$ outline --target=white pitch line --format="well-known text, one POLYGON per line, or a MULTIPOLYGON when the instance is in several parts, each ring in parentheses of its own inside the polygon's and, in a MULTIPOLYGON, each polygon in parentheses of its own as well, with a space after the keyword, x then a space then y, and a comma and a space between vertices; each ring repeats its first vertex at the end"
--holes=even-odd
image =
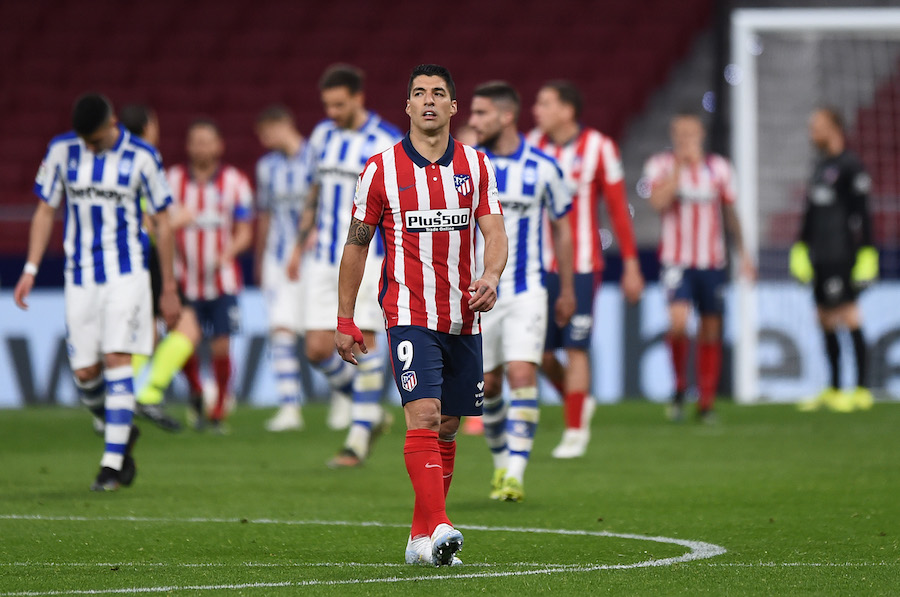
POLYGON ((705 563, 706 566, 715 567, 816 567, 859 567, 882 566, 900 566, 900 562, 882 562, 846 562, 842 563, 838 562, 831 563, 801 562, 768 562, 746 563, 735 562, 733 563, 705 563))
MULTIPOLYGON (((528 570, 462 573, 407 577, 386 577, 370 579, 322 580, 315 579, 303 581, 263 582, 236 584, 142 587, 115 589, 100 589, 69 591, 27 591, 0 593, 0 597, 49 597, 59 595, 83 595, 161 593, 177 591, 231 590, 261 588, 298 587, 352 585, 462 579, 495 578, 552 574, 562 572, 590 572, 606 570, 618 570, 664 566, 711 558, 728 552, 724 547, 704 542, 657 536, 579 530, 511 527, 493 527, 478 525, 465 526, 461 525, 457 528, 489 532, 535 533, 592 537, 609 537, 670 544, 686 547, 690 550, 680 556, 660 559, 652 559, 629 564, 559 565, 544 565, 540 568, 528 570)), ((173 524, 178 523, 236 523, 406 528, 409 524, 396 524, 373 521, 366 522, 313 520, 299 521, 263 519, 209 518, 102 517, 22 515, 8 514, 0 516, 0 520, 69 521, 82 522, 140 522, 173 524)))

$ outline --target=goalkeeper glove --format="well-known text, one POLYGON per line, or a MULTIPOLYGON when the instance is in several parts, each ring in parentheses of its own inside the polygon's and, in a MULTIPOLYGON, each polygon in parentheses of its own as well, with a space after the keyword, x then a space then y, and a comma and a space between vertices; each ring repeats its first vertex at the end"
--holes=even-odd
POLYGON ((790 272, 796 279, 805 284, 810 282, 813 277, 813 268, 809 256, 807 245, 802 242, 796 242, 791 248, 789 258, 789 266, 790 272))
POLYGON ((851 273, 852 280, 857 283, 864 284, 870 283, 877 278, 879 269, 879 253, 874 247, 866 246, 859 249, 856 256, 856 261, 851 273))

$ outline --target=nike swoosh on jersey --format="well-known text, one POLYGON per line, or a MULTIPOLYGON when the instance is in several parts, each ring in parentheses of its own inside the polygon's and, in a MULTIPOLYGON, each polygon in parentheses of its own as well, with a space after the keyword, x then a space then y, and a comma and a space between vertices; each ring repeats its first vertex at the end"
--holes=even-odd
POLYGON ((414 182, 413 184, 403 187, 398 187, 398 191, 401 192, 408 190, 416 185, 415 184, 414 182))

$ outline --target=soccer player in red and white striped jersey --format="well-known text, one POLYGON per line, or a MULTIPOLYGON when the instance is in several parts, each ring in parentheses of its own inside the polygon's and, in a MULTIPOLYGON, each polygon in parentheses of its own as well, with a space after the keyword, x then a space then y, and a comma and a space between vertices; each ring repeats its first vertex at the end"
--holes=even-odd
POLYGON ((496 289, 507 258, 507 240, 494 174, 487 156, 454 140, 449 134, 450 117, 457 112, 455 86, 448 70, 436 65, 421 65, 414 70, 409 81, 407 108, 411 132, 401 142, 369 160, 361 176, 340 268, 338 319, 335 343, 343 359, 355 364, 354 347, 367 351, 363 336, 353 320, 356 298, 363 277, 368 247, 377 226, 383 238, 386 252, 379 295, 387 326, 394 375, 404 406, 407 429, 404 454, 416 498, 412 526, 405 557, 408 564, 453 565, 463 541, 462 533, 452 527, 444 506, 455 462, 455 437, 461 416, 480 416, 484 399, 480 313, 491 309, 496 301, 496 289), (476 223, 485 240, 482 277, 476 278, 475 234, 476 223))
MULTIPOLYGON (((225 404, 231 375, 230 336, 239 330, 240 316, 236 296, 242 288, 241 272, 235 257, 250 248, 252 241, 252 191, 247 177, 235 167, 221 163, 224 144, 220 131, 214 121, 197 120, 188 128, 187 139, 188 164, 174 166, 168 170, 168 179, 175 201, 179 208, 177 242, 181 288, 187 302, 195 312, 204 336, 211 337, 210 347, 217 390, 216 406, 207 415, 217 429, 225 415, 225 404)), ((197 405, 197 396, 202 394, 198 360, 192 355, 185 367, 192 395, 192 404, 197 405)))
MULTIPOLYGON (((594 297, 600 283, 603 266, 599 209, 601 198, 605 202, 623 258, 622 290, 628 302, 636 302, 642 294, 644 282, 639 266, 630 212, 625 192, 623 167, 614 141, 595 129, 582 126, 579 122, 583 101, 580 91, 569 81, 550 81, 540 89, 533 110, 537 127, 527 139, 557 161, 573 192, 573 204, 568 216, 572 233, 577 308, 569 323, 563 329, 555 324, 552 312, 549 317, 546 348, 542 369, 564 398, 566 428, 561 443, 552 451, 555 458, 575 458, 584 455, 590 436, 590 421, 595 405, 591 392, 591 371, 589 351, 592 333, 594 297), (557 348, 566 349, 568 364, 564 370, 554 354, 557 348)), ((554 305, 559 291, 559 278, 554 263, 548 277, 549 305, 554 305)))
POLYGON ((733 169, 727 159, 719 155, 703 153, 704 132, 703 122, 693 113, 680 113, 673 118, 670 127, 673 150, 652 156, 645 165, 644 177, 651 187, 650 203, 662 216, 660 259, 663 270, 661 278, 669 299, 670 328, 668 337, 676 380, 676 388, 669 417, 678 421, 682 418, 689 344, 687 328, 691 307, 695 306, 701 315, 698 335, 697 382, 699 393, 698 416, 710 422, 721 371, 721 336, 723 305, 722 295, 727 279, 727 256, 723 229, 726 225, 739 255, 742 274, 750 278, 755 277, 755 266, 743 247, 741 230, 734 206, 736 197, 733 169))

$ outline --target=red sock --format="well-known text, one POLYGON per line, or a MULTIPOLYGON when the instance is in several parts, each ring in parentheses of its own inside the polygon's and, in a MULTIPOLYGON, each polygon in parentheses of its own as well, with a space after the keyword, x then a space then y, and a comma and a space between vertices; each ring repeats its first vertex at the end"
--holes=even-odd
POLYGON ((564 406, 566 426, 569 429, 580 429, 582 426, 582 415, 583 407, 586 397, 586 392, 571 392, 564 395, 564 406))
POLYGON ((673 336, 669 335, 667 339, 671 352, 672 362, 676 380, 676 392, 684 392, 687 388, 686 374, 689 348, 689 339, 685 336, 673 336))
POLYGON ((721 342, 704 342, 698 346, 698 377, 699 399, 698 407, 701 413, 713 409, 721 371, 722 351, 721 342))
POLYGON ((443 471, 442 461, 437 432, 423 429, 407 430, 404 452, 405 461, 415 494, 415 504, 411 532, 413 538, 422 535, 431 535, 436 526, 442 523, 450 524, 445 509, 443 471))
POLYGON ((213 358, 213 365, 214 373, 217 385, 217 400, 216 405, 210 417, 215 420, 221 420, 224 415, 224 408, 225 402, 228 392, 231 373, 231 363, 230 356, 227 355, 213 358))
POLYGON ((438 442, 442 460, 442 470, 444 493, 445 501, 449 490, 453 474, 456 450, 456 440, 450 442, 442 441, 438 442))
POLYGON ((203 390, 200 375, 200 365, 196 353, 191 355, 183 367, 184 372, 188 382, 191 394, 202 395, 203 390))

